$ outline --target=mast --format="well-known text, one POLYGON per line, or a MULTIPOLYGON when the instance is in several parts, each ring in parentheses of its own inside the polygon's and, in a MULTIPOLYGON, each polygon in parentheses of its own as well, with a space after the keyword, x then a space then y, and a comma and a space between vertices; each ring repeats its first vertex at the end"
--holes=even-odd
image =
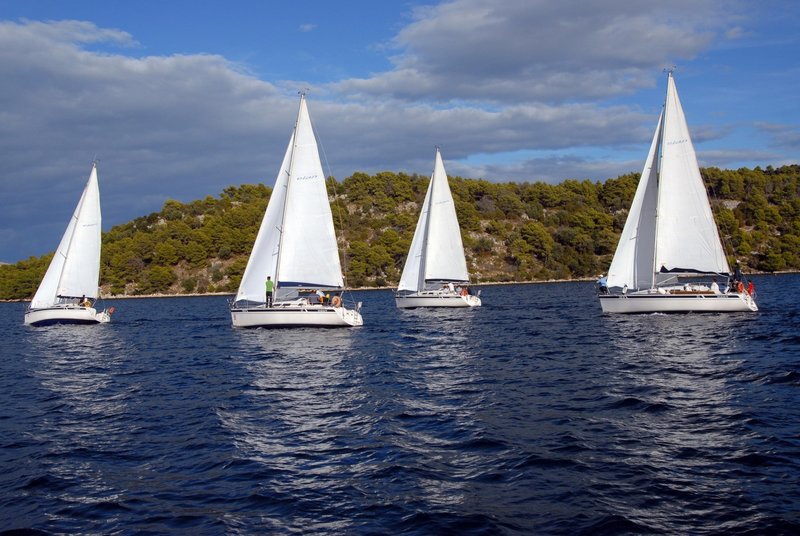
MULTIPOLYGON (((434 171, 432 172, 428 190, 426 194, 427 199, 428 215, 425 221, 425 226, 423 236, 423 241, 421 249, 421 257, 418 278, 418 291, 421 291, 425 289, 425 275, 428 253, 429 234, 431 218, 430 214, 433 207, 432 199, 434 186, 434 182, 436 175, 436 170, 434 164, 434 171)), ((436 158, 438 158, 439 152, 439 147, 437 144, 436 149, 436 158)))
POLYGON ((280 233, 275 271, 275 294, 277 297, 277 291, 279 287, 279 277, 281 262, 281 255, 283 243, 284 229, 286 218, 286 213, 291 185, 291 177, 295 153, 295 148, 297 144, 297 132, 304 99, 306 93, 305 89, 298 92, 300 95, 300 103, 295 124, 294 133, 292 141, 292 152, 288 168, 285 172, 290 176, 286 183, 286 192, 284 196, 282 211, 280 233))
POLYGON ((655 288, 657 275, 659 269, 657 264, 658 256, 658 247, 659 225, 658 226, 661 191, 664 129, 667 123, 667 106, 669 95, 670 86, 669 81, 675 68, 674 66, 664 71, 667 73, 667 85, 662 114, 662 119, 659 126, 658 151, 657 187, 657 197, 655 219, 655 226, 653 256, 653 267, 651 283, 651 288, 655 288))

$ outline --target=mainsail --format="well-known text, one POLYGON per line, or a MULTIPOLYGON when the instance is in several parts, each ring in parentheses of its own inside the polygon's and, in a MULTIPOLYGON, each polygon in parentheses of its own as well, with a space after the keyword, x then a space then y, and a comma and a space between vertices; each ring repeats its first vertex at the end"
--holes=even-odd
POLYGON ((57 303, 60 297, 85 297, 94 299, 98 297, 101 242, 101 217, 99 191, 96 162, 93 164, 89 178, 76 208, 45 275, 30 304, 31 309, 47 308, 57 303))
POLYGON ((295 128, 292 134, 252 251, 236 296, 236 301, 263 302, 265 298, 264 283, 268 275, 276 282, 276 299, 286 296, 291 289, 302 286, 340 288, 344 286, 332 216, 316 140, 307 108, 305 96, 301 95, 300 105, 295 128))
POLYGON ((398 288, 399 291, 422 291, 426 282, 439 281, 468 282, 469 278, 455 206, 449 186, 446 173, 439 149, 437 147, 434 168, 407 259, 398 288))
POLYGON ((729 273, 729 268, 722 246, 702 179, 683 110, 681 106, 671 71, 668 78, 666 99, 633 202, 608 274, 608 287, 652 288, 667 277, 664 273, 729 273))

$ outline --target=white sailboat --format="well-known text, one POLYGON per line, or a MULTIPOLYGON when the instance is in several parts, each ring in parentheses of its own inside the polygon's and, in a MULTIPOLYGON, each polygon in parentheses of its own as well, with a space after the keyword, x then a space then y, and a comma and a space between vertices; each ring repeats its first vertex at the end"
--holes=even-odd
POLYGON ((671 71, 668 72, 666 98, 638 186, 607 277, 607 292, 599 295, 602 311, 609 313, 692 312, 717 312, 758 311, 755 300, 731 274, 714 219, 671 71))
POLYGON ((469 292, 469 276, 454 203, 440 152, 437 146, 434 168, 408 255, 395 297, 397 308, 436 307, 474 307, 482 305, 480 297, 469 292))
POLYGON ((301 94, 298 116, 271 196, 236 296, 230 308, 232 323, 235 327, 293 327, 306 326, 329 327, 346 327, 363 325, 359 302, 354 308, 344 308, 342 300, 344 282, 338 252, 335 230, 316 140, 306 104, 305 94, 301 94), (265 285, 268 275, 274 283, 274 301, 268 305, 265 285))
POLYGON ((24 323, 37 326, 58 323, 83 323, 88 324, 109 322, 114 308, 98 312, 93 306, 99 295, 99 277, 101 242, 101 215, 96 163, 93 163, 89 178, 76 208, 43 279, 25 314, 24 323))

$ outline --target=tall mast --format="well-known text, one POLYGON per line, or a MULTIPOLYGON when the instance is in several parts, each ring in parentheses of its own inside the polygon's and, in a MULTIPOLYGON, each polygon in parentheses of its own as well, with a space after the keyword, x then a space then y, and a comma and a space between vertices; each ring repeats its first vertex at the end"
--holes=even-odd
POLYGON ((275 290, 279 289, 279 275, 281 263, 281 253, 283 244, 284 229, 286 218, 286 213, 289 197, 289 193, 291 186, 291 178, 295 153, 295 148, 297 144, 297 137, 298 127, 306 92, 304 89, 298 92, 300 96, 300 104, 298 110, 294 131, 292 138, 292 151, 288 169, 285 170, 289 177, 286 182, 286 192, 284 196, 283 203, 280 231, 280 238, 278 244, 278 248, 275 272, 275 290))
POLYGON ((664 70, 667 74, 667 85, 661 121, 659 127, 659 135, 657 151, 658 153, 658 165, 656 177, 657 183, 657 195, 655 221, 654 246, 653 249, 653 268, 651 284, 651 288, 656 288, 656 278, 659 268, 657 264, 658 254, 658 243, 659 227, 658 223, 661 192, 663 151, 663 143, 665 126, 667 123, 667 116, 668 102, 670 87, 670 80, 675 67, 664 70))
POLYGON ((439 147, 437 144, 434 167, 429 184, 428 192, 426 193, 428 212, 427 218, 425 220, 425 226, 423 236, 423 241, 421 249, 421 258, 418 278, 418 291, 424 290, 425 286, 425 273, 428 253, 427 248, 428 248, 430 224, 431 220, 432 200, 434 186, 434 182, 436 174, 436 165, 439 155, 439 147))

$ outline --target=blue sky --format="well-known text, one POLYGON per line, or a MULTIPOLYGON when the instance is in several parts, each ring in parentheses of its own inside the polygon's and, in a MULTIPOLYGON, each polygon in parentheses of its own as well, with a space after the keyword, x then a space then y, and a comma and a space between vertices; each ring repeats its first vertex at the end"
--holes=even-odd
POLYGON ((664 66, 677 65, 676 81, 702 165, 735 168, 798 163, 800 154, 800 31, 800 3, 792 1, 673 0, 667 3, 596 0, 592 2, 553 2, 549 0, 476 0, 383 2, 115 1, 0 1, 0 182, 4 198, 0 219, 0 261, 10 262, 54 250, 84 185, 93 157, 98 157, 104 229, 160 209, 166 199, 189 201, 220 193, 226 186, 260 182, 272 185, 296 115, 298 89, 308 88, 309 109, 327 158, 326 171, 341 180, 356 171, 431 173, 435 145, 441 146, 448 174, 494 181, 542 181, 557 183, 568 178, 599 180, 640 171, 665 92, 664 66))

